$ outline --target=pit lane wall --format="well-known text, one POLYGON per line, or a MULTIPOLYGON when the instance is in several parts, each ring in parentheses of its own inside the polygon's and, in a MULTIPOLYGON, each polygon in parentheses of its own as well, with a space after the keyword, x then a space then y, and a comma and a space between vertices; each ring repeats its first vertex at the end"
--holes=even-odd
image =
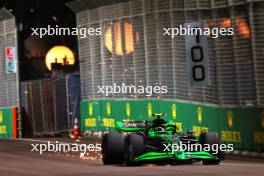
POLYGON ((219 133, 223 143, 233 143, 236 150, 247 150, 260 152, 264 152, 264 108, 248 107, 223 107, 210 105, 206 105, 184 102, 160 100, 85 100, 81 102, 81 128, 82 132, 94 131, 95 132, 115 131, 115 122, 119 120, 129 119, 134 120, 153 120, 152 113, 167 113, 167 120, 174 120, 177 126, 180 131, 193 131, 195 135, 199 135, 203 130, 208 131, 215 131, 219 133))
POLYGON ((0 108, 0 139, 7 138, 16 138, 17 136, 17 124, 16 120, 17 116, 17 108, 15 107, 6 107, 4 108, 0 108))

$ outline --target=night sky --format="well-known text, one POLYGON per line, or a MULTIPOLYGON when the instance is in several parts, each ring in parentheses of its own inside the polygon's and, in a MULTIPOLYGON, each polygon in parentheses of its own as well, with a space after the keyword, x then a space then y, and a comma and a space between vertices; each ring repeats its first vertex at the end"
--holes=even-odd
MULTIPOLYGON (((35 36, 33 37, 30 35, 32 32, 31 28, 42 27, 47 27, 47 25, 63 27, 76 27, 75 18, 75 14, 64 4, 70 1, 68 0, 0 0, 0 7, 4 7, 10 11, 15 16, 17 25, 19 30, 18 32, 19 36, 19 53, 21 76, 21 80, 29 80, 49 77, 50 74, 46 67, 44 62, 45 56, 47 52, 52 46, 59 45, 64 45, 69 47, 75 54, 77 59, 77 41, 76 36, 47 36, 41 39, 35 36)), ((78 68, 76 65, 76 71, 78 68)))

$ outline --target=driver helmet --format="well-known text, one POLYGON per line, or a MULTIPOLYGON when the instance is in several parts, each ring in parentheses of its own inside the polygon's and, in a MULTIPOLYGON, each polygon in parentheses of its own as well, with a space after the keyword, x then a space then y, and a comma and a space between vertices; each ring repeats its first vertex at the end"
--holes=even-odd
POLYGON ((158 127, 156 128, 157 132, 161 133, 165 133, 165 129, 162 127, 158 127))

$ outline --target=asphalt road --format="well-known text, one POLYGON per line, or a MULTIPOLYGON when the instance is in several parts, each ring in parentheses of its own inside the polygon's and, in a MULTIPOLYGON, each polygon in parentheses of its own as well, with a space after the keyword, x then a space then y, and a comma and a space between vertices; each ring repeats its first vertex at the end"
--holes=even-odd
MULTIPOLYGON (((160 166, 156 165, 146 165, 138 167, 114 166, 103 166, 100 157, 100 153, 96 152, 91 152, 85 156, 81 155, 77 152, 70 153, 60 152, 48 152, 41 155, 37 151, 31 152, 32 147, 31 144, 42 143, 41 141, 0 140, 0 176, 105 176, 103 175, 112 176, 127 176, 131 175, 136 176, 167 176, 171 175, 178 176, 264 176, 264 160, 248 159, 243 158, 227 159, 219 165, 215 166, 205 166, 199 163, 184 165, 173 165, 175 166, 164 165, 160 166)), ((84 143, 82 141, 78 143, 84 143)))

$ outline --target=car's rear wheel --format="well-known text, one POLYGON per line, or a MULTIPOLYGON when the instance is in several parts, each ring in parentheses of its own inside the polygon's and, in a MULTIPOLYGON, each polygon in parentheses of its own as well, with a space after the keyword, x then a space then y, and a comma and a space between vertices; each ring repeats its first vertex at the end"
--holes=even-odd
MULTIPOLYGON (((205 132, 207 133, 202 133, 201 136, 201 143, 202 145, 206 144, 210 146, 212 148, 211 146, 216 144, 219 145, 220 145, 220 139, 218 133, 214 132, 205 132)), ((206 165, 218 165, 220 163, 220 159, 218 158, 216 159, 206 159, 202 160, 203 164, 206 165)), ((221 155, 220 154, 220 151, 209 151, 212 153, 217 156, 221 155), (215 153, 216 152, 218 153, 215 153)))
POLYGON ((132 166, 133 165, 140 165, 143 163, 139 161, 135 161, 136 158, 144 153, 145 147, 145 140, 143 135, 137 134, 130 134, 126 137, 125 144, 125 159, 126 165, 132 166))
POLYGON ((124 161, 124 137, 120 134, 108 133, 103 136, 102 145, 102 158, 103 162, 105 165, 116 164, 122 164, 124 161))

